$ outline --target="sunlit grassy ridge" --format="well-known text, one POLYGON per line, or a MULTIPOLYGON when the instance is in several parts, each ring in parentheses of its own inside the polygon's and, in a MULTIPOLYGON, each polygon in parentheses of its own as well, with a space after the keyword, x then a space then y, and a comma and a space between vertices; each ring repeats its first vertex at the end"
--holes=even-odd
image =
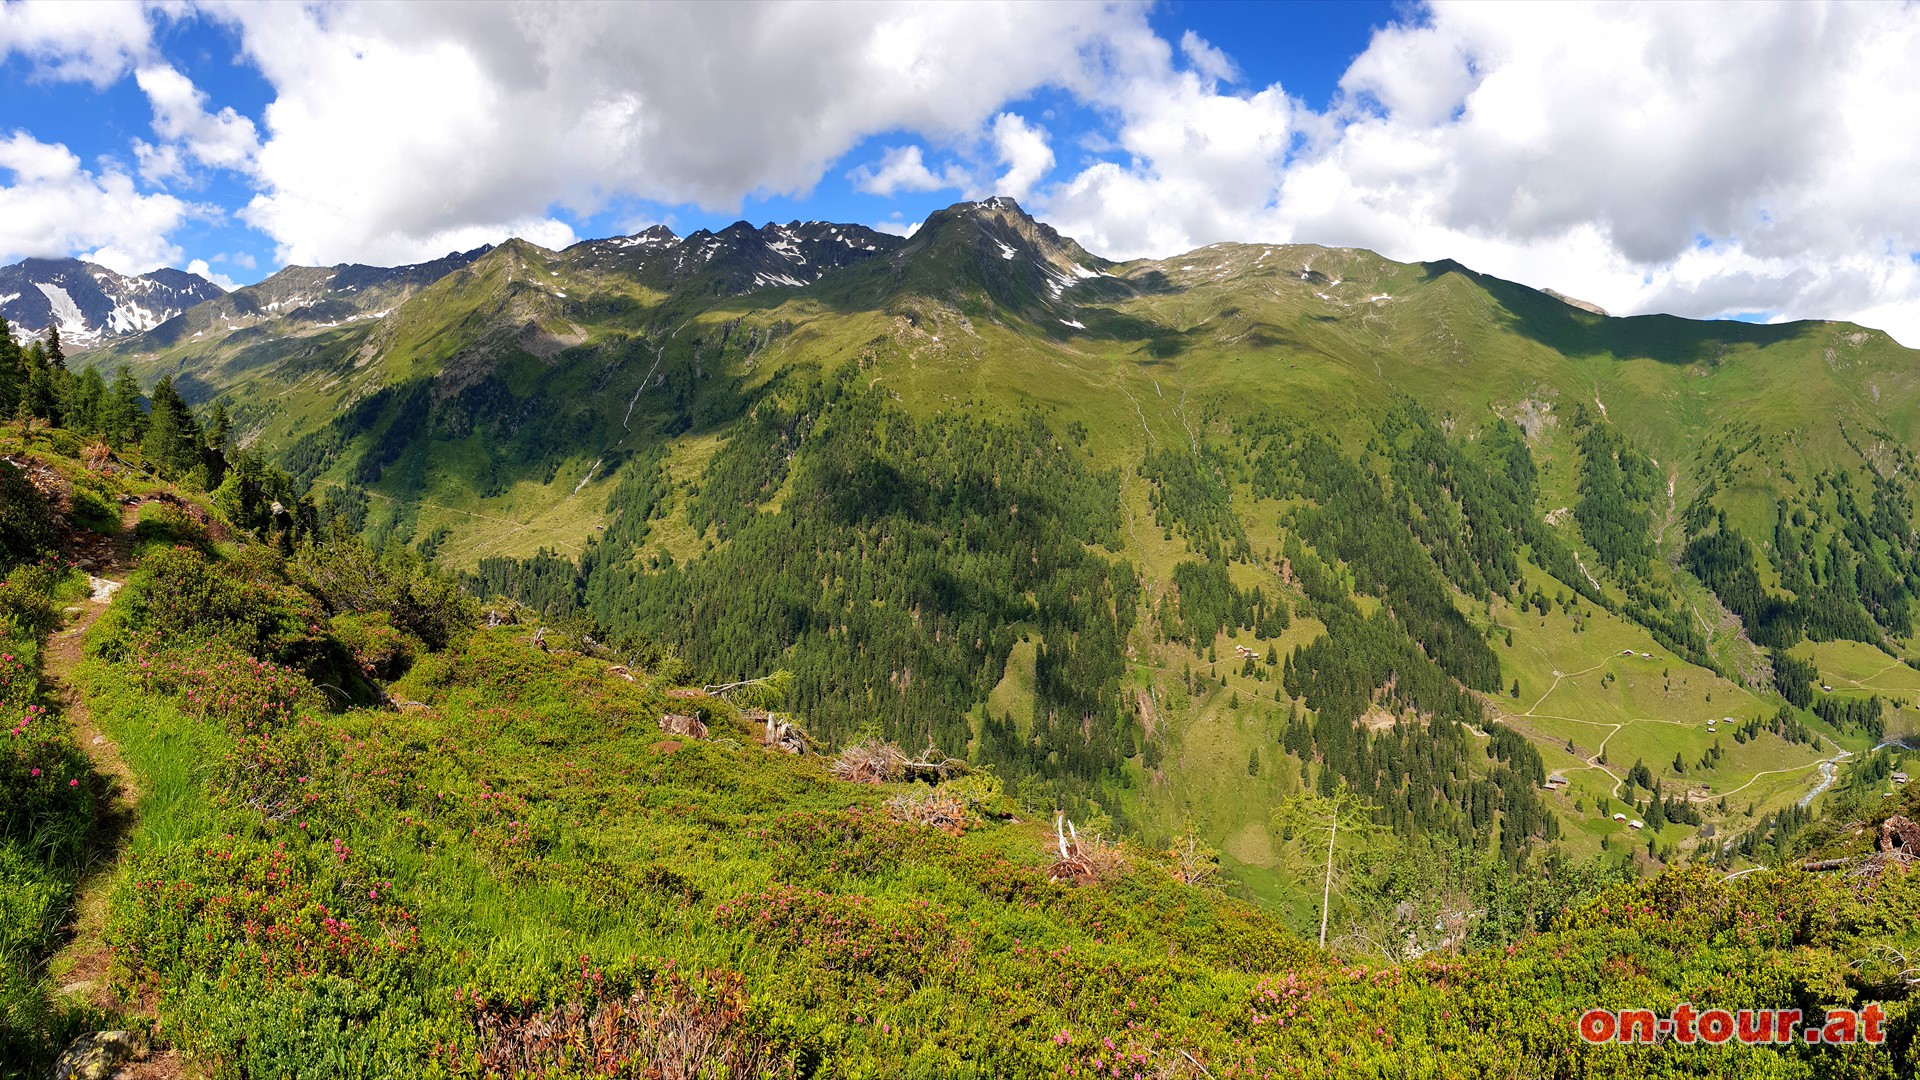
MULTIPOLYGON (((1391 911, 1348 920, 1328 952, 1219 886, 1206 845, 1094 844, 1092 860, 1063 867, 1047 808, 1010 799, 989 771, 945 784, 837 780, 828 761, 761 745, 762 722, 726 699, 679 689, 672 657, 618 655, 518 608, 483 612, 400 551, 377 554, 344 535, 291 544, 215 541, 185 518, 154 513, 129 582, 86 638, 81 700, 133 771, 141 807, 113 876, 104 935, 114 954, 106 1012, 47 1010, 56 993, 40 960, 59 926, 63 863, 29 842, 21 872, 0 881, 8 939, 7 1068, 33 1076, 76 1026, 148 1025, 190 1074, 217 1076, 795 1075, 800 1076, 1345 1076, 1906 1076, 1915 1066, 1911 989, 1888 960, 1920 949, 1915 876, 1895 868, 1872 882, 1789 870, 1734 880, 1698 866, 1618 885, 1563 862, 1485 877, 1476 919, 1391 964, 1364 932, 1399 925, 1391 911), (1877 1048, 1588 1047, 1574 1020, 1589 1006, 1669 1008, 1678 1002, 1820 1009, 1884 1001, 1891 1043, 1877 1048), (965 808, 958 831, 921 825, 911 808, 934 793, 965 808), (707 736, 668 735, 659 721, 668 710, 696 715, 707 736)), ((1253 700, 1275 686, 1218 660, 1229 685, 1161 704, 1190 779, 1245 768, 1217 731, 1254 729, 1253 700)), ((1424 898, 1413 919, 1450 909, 1461 880, 1438 851, 1341 862, 1341 872, 1394 878, 1424 898)), ((101 784, 54 715, 6 763, 66 761, 86 792, 101 784)), ((1880 816, 1920 812, 1909 789, 1863 816, 1863 835, 1826 821, 1823 855, 1860 851, 1880 816)), ((7 446, 71 481, 95 485, 60 433, 7 446)), ((0 797, 10 847, 47 796, 10 774, 0 797)), ((71 596, 73 577, 12 568, 0 595, 71 596)), ((997 700, 1019 694, 1038 642, 1016 647, 997 700)), ((1148 691, 1176 652, 1144 658, 1122 683, 1148 691)), ((1258 777, 1275 798, 1296 786, 1273 751, 1258 777)), ((1321 625, 1298 615, 1277 640, 1312 637, 1321 625)), ((1580 635, 1631 636, 1591 613, 1580 635)))
MULTIPOLYGON (((1539 477, 1528 511, 1565 544, 1571 563, 1530 554, 1523 589, 1568 596, 1593 583, 1579 615, 1524 613, 1520 595, 1484 597, 1449 579, 1462 618, 1494 641, 1501 693, 1485 696, 1488 719, 1507 713, 1570 788, 1543 796, 1574 851, 1629 850, 1611 817, 1624 771, 1642 758, 1667 793, 1690 791, 1721 835, 1799 800, 1821 777, 1819 761, 1874 741, 1797 712, 1818 739, 1791 743, 1771 732, 1738 743, 1706 719, 1774 720, 1767 651, 1681 559, 1713 511, 1756 544, 1754 570, 1764 587, 1791 596, 1772 544, 1781 507, 1825 508, 1804 536, 1815 547, 1848 532, 1824 475, 1905 477, 1918 402, 1911 354, 1877 331, 1830 323, 1754 326, 1661 317, 1607 318, 1450 263, 1397 264, 1367 252, 1298 245, 1216 245, 1175 258, 1115 265, 1093 257, 1001 202, 937 214, 912 242, 800 288, 729 289, 707 270, 679 279, 641 272, 595 248, 552 253, 516 241, 438 279, 378 320, 258 341, 257 362, 226 359, 240 342, 134 340, 119 349, 154 371, 187 370, 236 403, 254 439, 328 496, 367 492, 340 515, 370 538, 410 543, 454 569, 546 549, 599 565, 643 566, 657 583, 708 565, 737 624, 717 638, 671 612, 621 618, 718 676, 801 659, 790 624, 852 625, 825 580, 772 583, 785 559, 727 562, 737 539, 694 514, 728 488, 729 452, 791 383, 818 376, 884 397, 891 417, 1015 426, 1038 414, 1056 442, 1082 453, 1089 476, 1112 475, 1120 529, 1098 553, 1139 573, 1140 617, 1091 681, 1133 715, 1139 753, 1109 765, 1092 798, 1131 830, 1160 840, 1194 822, 1255 882, 1284 871, 1270 828, 1270 802, 1301 783, 1301 763, 1279 737, 1305 700, 1281 694, 1263 656, 1309 645, 1325 630, 1279 558, 1313 498, 1273 499, 1249 481, 1245 432, 1279 421, 1320 431, 1375 471, 1387 468, 1371 442, 1396 402, 1412 402, 1469 454, 1501 423, 1520 428, 1539 477), (1164 500, 1175 475, 1160 454, 1189 457, 1214 477, 1248 549, 1224 554, 1234 584, 1286 602, 1296 617, 1276 636, 1231 626, 1209 645, 1166 639, 1156 606, 1179 600, 1175 566, 1212 555, 1164 500), (1595 425, 1645 460, 1652 487, 1631 497, 1653 554, 1642 569, 1613 567, 1579 515, 1595 425), (668 481, 639 539, 613 557, 600 539, 623 483, 659 451, 668 481), (1234 645, 1261 655, 1249 676, 1234 645)), ((1010 717, 1023 737, 1058 703, 1034 669, 1040 626, 1002 627, 1027 643, 983 650, 987 670, 910 721, 916 733, 967 717, 969 749, 986 748, 987 720, 1010 717)), ((798 413, 756 512, 789 527, 806 512, 788 501, 818 440, 798 413)), ((833 683, 838 714, 907 693, 913 663, 897 663, 833 683)), ((1893 663, 1913 645, 1906 624, 1853 644, 1893 663)), ((1673 856, 1712 854, 1692 824, 1660 830, 1673 856)), ((878 491, 912 462, 888 461, 886 470, 850 475, 854 489, 878 491)), ((1058 746, 1042 745, 1032 769, 1059 780, 1058 746)), ((1910 731, 1917 717, 1897 694, 1886 723, 1910 731)), ((1387 703, 1376 722, 1421 712, 1387 703)), ((1353 602, 1369 615, 1381 599, 1362 590, 1353 602)))
MULTIPOLYGON (((91 699, 153 794, 115 895, 112 931, 123 979, 159 990, 161 1028, 211 1074, 439 1075, 672 1067, 671 1029, 700 1032, 708 1071, 839 1076, 1009 1076, 1154 1071, 1164 1076, 1401 1075, 1413 1062, 1436 1075, 1643 1075, 1645 1053, 1585 1047, 1572 1029, 1580 1007, 1700 999, 1823 1007, 1886 991, 1847 964, 1877 945, 1912 948, 1910 874, 1857 898, 1843 883, 1796 876, 1723 887, 1715 874, 1681 872, 1607 893, 1510 949, 1392 966, 1343 964, 1310 948, 1262 913, 1171 875, 1174 859, 1134 847, 1102 881, 1054 882, 1051 828, 981 815, 960 837, 897 818, 886 800, 912 791, 833 781, 818 762, 764 748, 724 701, 698 700, 712 739, 667 739, 653 721, 665 704, 659 684, 565 649, 534 647, 532 625, 463 632, 387 688, 403 709, 304 712, 278 723, 145 691, 127 663, 97 662, 91 699), (612 1020, 583 1043, 536 1034, 582 1008, 612 1020)), ((1911 1022, 1895 1004, 1896 1050, 1663 1051, 1657 1060, 1674 1073, 1896 1075, 1910 1050, 1911 1022)), ((139 605, 173 570, 138 575, 123 604, 139 605)))

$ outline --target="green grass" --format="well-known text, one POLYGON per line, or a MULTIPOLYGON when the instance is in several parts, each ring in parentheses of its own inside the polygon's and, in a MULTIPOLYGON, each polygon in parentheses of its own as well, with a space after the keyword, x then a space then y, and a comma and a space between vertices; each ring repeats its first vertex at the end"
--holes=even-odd
MULTIPOLYGON (((648 542, 683 563, 706 556, 709 542, 688 525, 684 498, 768 381, 801 366, 850 367, 910 414, 1006 417, 1037 407, 1056 431, 1083 424, 1092 461, 1120 477, 1122 554, 1141 572, 1148 604, 1165 594, 1188 544, 1156 526, 1138 466, 1149 448, 1229 445, 1251 419, 1300 419, 1358 452, 1383 401, 1411 396, 1465 440, 1526 404, 1547 421, 1529 441, 1541 471, 1539 513, 1576 505, 1579 466, 1570 424, 1575 405, 1601 411, 1674 480, 1672 502, 1653 507, 1663 556, 1675 557, 1685 537, 1672 516, 1716 478, 1716 505, 1752 537, 1770 536, 1773 498, 1803 490, 1820 468, 1862 468, 1839 425, 1910 443, 1920 422, 1920 386, 1911 354, 1881 334, 1835 323, 1753 327, 1652 317, 1608 321, 1448 264, 1400 265, 1363 251, 1239 244, 1114 269, 1136 291, 1067 291, 1051 313, 1035 296, 984 288, 963 243, 932 236, 918 262, 859 266, 808 289, 725 296, 663 291, 567 255, 515 242, 415 293, 380 301, 383 320, 327 329, 266 323, 268 345, 192 337, 140 359, 143 375, 184 370, 232 397, 263 449, 285 453, 376 391, 420 385, 440 403, 470 392, 484 405, 441 406, 445 434, 418 439, 368 487, 376 522, 410 541, 451 529, 437 557, 449 569, 548 548, 573 556, 594 536, 616 470, 640 448, 664 441, 679 504, 654 524, 648 542), (1721 476, 1702 469, 1711 445, 1760 438, 1721 476), (530 344, 516 335, 529 324, 546 337, 530 344), (1087 324, 1069 334, 1061 316, 1087 324)), ((1636 628, 1600 613, 1577 635, 1562 613, 1523 617, 1498 604, 1491 617, 1515 628, 1516 647, 1499 650, 1504 684, 1521 681, 1523 722, 1556 768, 1580 764, 1563 745, 1645 755, 1656 771, 1704 749, 1698 728, 1708 717, 1770 714, 1769 703, 1667 653, 1636 628), (1670 680, 1617 653, 1649 651, 1670 680), (1553 691, 1554 671, 1580 672, 1553 691)), ((1160 779, 1126 794, 1124 810, 1151 835, 1168 835, 1193 814, 1216 844, 1262 859, 1256 832, 1268 808, 1235 785, 1259 740, 1210 700, 1178 711, 1160 779)), ((1712 659, 1730 673, 1752 672, 1758 655, 1700 585, 1664 567, 1657 570, 1707 628, 1712 659)), ((1762 742, 1702 779, 1719 789, 1829 753, 1762 742)), ((356 483, 355 465, 401 418, 391 404, 345 441, 320 484, 356 483)), ((1278 549, 1284 509, 1235 484, 1234 506, 1257 553, 1278 549)), ((1137 635, 1130 645, 1164 700, 1191 657, 1137 635)), ((990 696, 965 708, 1028 716, 1015 663, 990 696)), ((1920 698, 1920 675, 1889 667, 1860 677, 1901 697, 1920 698)), ((1238 583, 1284 592, 1266 562, 1230 568, 1238 583)), ((1570 523, 1560 531, 1596 574, 1597 560, 1570 523)), ((1298 619, 1280 650, 1311 640, 1319 627, 1298 619)), ((134 356, 154 343, 138 338, 110 355, 134 356)), ((1920 722, 1912 710, 1895 713, 1895 726, 1920 722)))
POLYGON ((1829 642, 1802 642, 1789 651, 1792 656, 1814 662, 1820 671, 1822 681, 1835 687, 1836 691, 1847 689, 1865 690, 1910 701, 1920 696, 1920 672, 1874 646, 1862 642, 1833 641, 1829 642))
MULTIPOLYGON (((1806 874, 1727 887, 1701 870, 1618 887, 1510 948, 1389 965, 1321 955, 1285 926, 1314 923, 1301 869, 1288 879, 1256 860, 1259 837, 1227 845, 1239 891, 1278 912, 1175 881, 1163 856, 1135 845, 1101 882, 1050 881, 1051 822, 1019 808, 1020 822, 984 813, 959 837, 893 818, 886 801, 924 788, 838 783, 819 760, 771 752, 725 702, 696 702, 715 738, 667 740, 655 724, 665 687, 556 645, 536 649, 531 625, 462 632, 445 651, 426 651, 390 692, 426 707, 300 713, 290 721, 213 711, 145 690, 125 661, 94 660, 83 672, 88 702, 133 766, 147 797, 112 897, 110 930, 123 983, 157 990, 162 1030, 210 1076, 279 1075, 318 1068, 337 1076, 481 1075, 485 1055, 508 1052, 538 1075, 569 1075, 587 1064, 577 1045, 539 1039, 532 1023, 564 1022, 568 1009, 599 1009, 618 1038, 602 1044, 615 1068, 672 1064, 677 1042, 650 1032, 691 1031, 748 1072, 837 1077, 1036 1076, 1129 1067, 1307 1075, 1398 1075, 1413 1061, 1459 1076, 1566 1062, 1582 1076, 1644 1076, 1647 1058, 1583 1047, 1570 1017, 1593 1002, 1664 1006, 1689 997, 1772 993, 1769 966, 1788 953, 1823 1002, 1862 977, 1848 962, 1871 947, 1920 945, 1905 911, 1920 880, 1902 875, 1869 900, 1806 874)), ((1207 756, 1264 737, 1253 713, 1202 699, 1181 752, 1207 756)), ((1653 1052, 1670 1073, 1748 1075, 1760 1062, 1666 1047, 1653 1052)), ((143 617, 128 608, 89 643, 98 652, 139 636, 143 617)), ((1846 1058, 1848 1075, 1892 1076, 1903 1064, 1870 1053, 1846 1058)), ((1191 772, 1225 776, 1232 761, 1206 761, 1191 772)), ((139 580, 115 604, 139 601, 139 580)))

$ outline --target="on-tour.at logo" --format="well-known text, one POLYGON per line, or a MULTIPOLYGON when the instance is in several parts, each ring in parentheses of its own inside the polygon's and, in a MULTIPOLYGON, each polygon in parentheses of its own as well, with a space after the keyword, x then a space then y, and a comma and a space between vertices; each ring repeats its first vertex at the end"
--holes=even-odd
POLYGON ((1647 1009, 1587 1010, 1578 1021, 1581 1038, 1592 1043, 1654 1043, 1669 1040, 1679 1043, 1773 1045, 1797 1042, 1808 1044, 1883 1044, 1885 1015, 1881 1004, 1871 1002, 1858 1009, 1831 1008, 1817 1021, 1797 1009, 1718 1009, 1696 1010, 1691 1003, 1681 1003, 1666 1017, 1647 1009))

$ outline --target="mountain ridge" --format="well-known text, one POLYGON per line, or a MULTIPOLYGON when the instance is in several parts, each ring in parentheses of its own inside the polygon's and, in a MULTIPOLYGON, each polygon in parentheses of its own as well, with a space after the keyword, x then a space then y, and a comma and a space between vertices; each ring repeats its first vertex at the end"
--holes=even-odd
POLYGON ((596 637, 674 651, 718 684, 786 667, 808 722, 836 740, 866 729, 913 746, 934 738, 1070 810, 1145 836, 1166 837, 1189 819, 1265 900, 1289 904, 1266 808, 1303 785, 1347 784, 1395 828, 1515 859, 1548 846, 1655 861, 1712 857, 1706 829, 1748 830, 1742 792, 1758 821, 1791 805, 1835 750, 1920 723, 1920 678, 1906 680, 1920 565, 1908 479, 1919 468, 1920 386, 1911 350, 1846 323, 1764 326, 1653 315, 1611 319, 1449 261, 1401 264, 1365 250, 1225 242, 1160 260, 1103 261, 1003 199, 943 209, 905 240, 819 223, 736 225, 679 238, 663 227, 552 251, 518 239, 481 253, 361 319, 266 322, 171 339, 150 333, 79 358, 174 382, 192 402, 224 404, 239 441, 311 488, 318 517, 470 575, 471 585, 597 624, 596 637), (1824 697, 1801 694, 1799 665, 1856 678, 1824 697), (1632 835, 1613 813, 1657 823, 1632 835))
POLYGON ((32 336, 43 336, 50 327, 57 327, 66 343, 76 348, 149 330, 199 304, 223 295, 224 290, 206 279, 179 269, 164 268, 140 275, 122 275, 103 266, 77 259, 30 258, 0 268, 0 317, 32 336))

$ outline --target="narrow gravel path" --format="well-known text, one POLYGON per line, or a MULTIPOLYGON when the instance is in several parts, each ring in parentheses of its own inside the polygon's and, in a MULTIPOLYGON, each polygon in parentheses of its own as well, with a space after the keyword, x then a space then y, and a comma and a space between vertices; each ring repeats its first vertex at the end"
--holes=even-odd
MULTIPOLYGON (((113 953, 105 940, 109 898, 118 865, 137 819, 142 794, 135 775, 115 745, 98 726, 73 678, 82 660, 85 635, 107 609, 114 592, 119 589, 131 564, 132 530, 137 520, 137 507, 123 507, 121 534, 113 539, 108 564, 90 576, 91 590, 67 625, 51 634, 42 655, 42 676, 72 727, 76 744, 89 758, 95 771, 109 780, 106 802, 98 816, 91 860, 81 879, 68 943, 50 959, 48 969, 63 996, 82 996, 94 1004, 133 1017, 153 1018, 152 1001, 125 1002, 114 999, 108 975, 113 953)), ((112 1075, 119 1080, 177 1080, 184 1075, 177 1054, 170 1050, 123 1063, 112 1075)))

